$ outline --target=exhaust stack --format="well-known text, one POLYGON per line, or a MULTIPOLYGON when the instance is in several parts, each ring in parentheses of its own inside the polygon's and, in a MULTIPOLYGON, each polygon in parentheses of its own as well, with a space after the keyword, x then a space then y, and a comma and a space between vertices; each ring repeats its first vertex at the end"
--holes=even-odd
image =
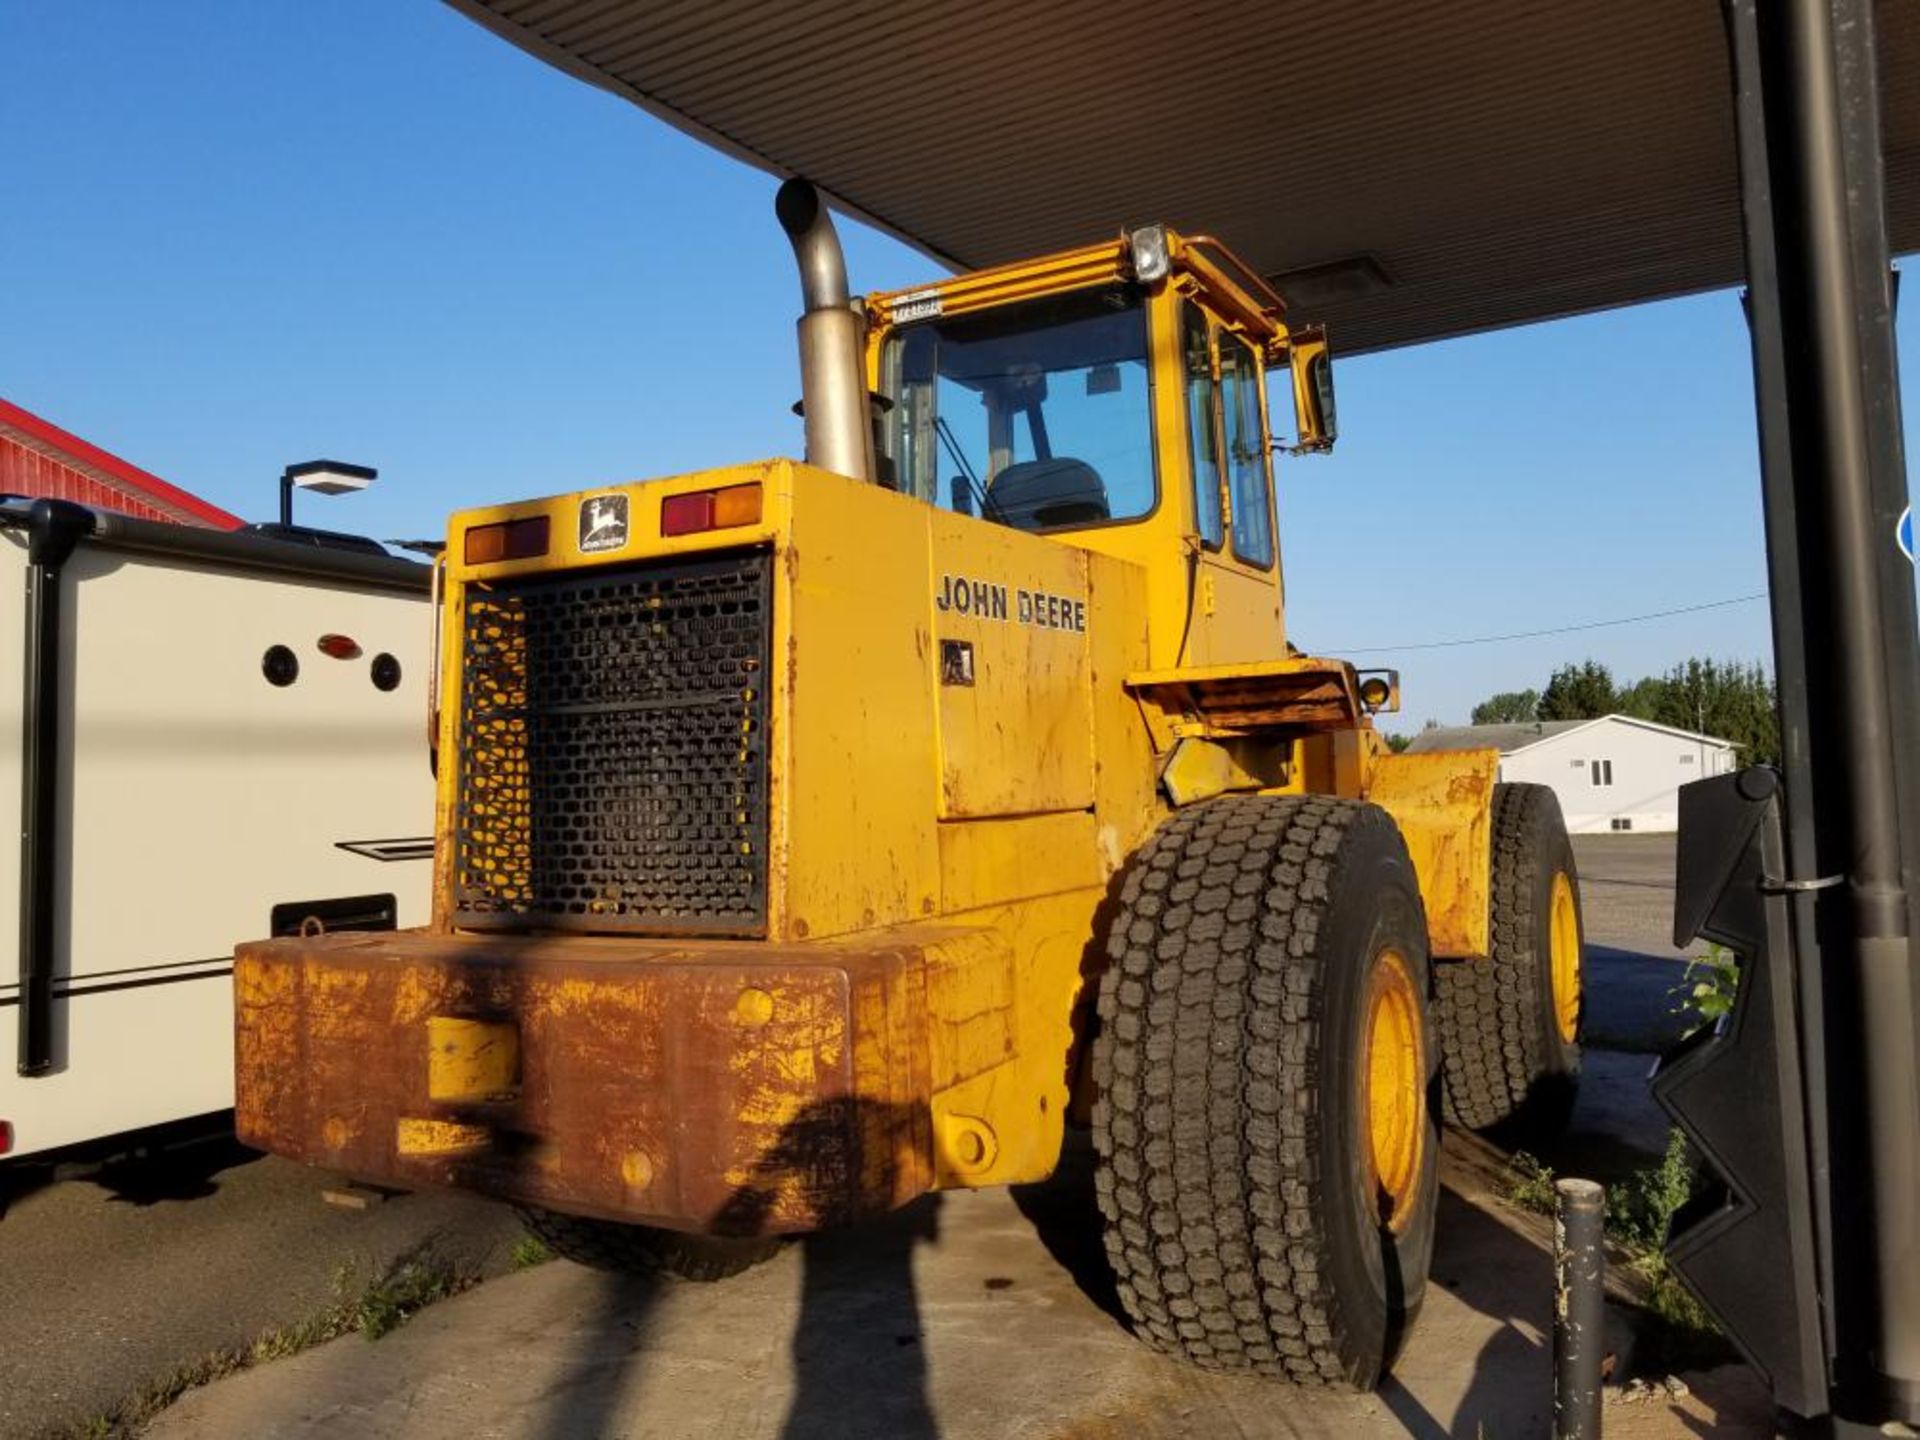
POLYGON ((776 196, 776 214, 792 245, 800 274, 805 311, 797 323, 807 464, 867 482, 874 479, 873 437, 863 359, 864 319, 851 305, 843 253, 829 213, 811 183, 797 177, 784 181, 776 196))

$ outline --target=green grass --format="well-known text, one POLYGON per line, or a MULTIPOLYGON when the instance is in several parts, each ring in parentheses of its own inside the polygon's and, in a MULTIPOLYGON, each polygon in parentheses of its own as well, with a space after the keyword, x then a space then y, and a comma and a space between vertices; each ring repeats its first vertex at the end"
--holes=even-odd
POLYGON ((1513 1154, 1508 1161, 1504 1179, 1506 1200, 1518 1208, 1540 1214, 1552 1214, 1555 1208, 1554 1175, 1551 1169, 1535 1157, 1523 1151, 1513 1154))
POLYGON ((509 1265, 512 1270, 518 1271, 542 1265, 555 1258, 554 1252, 540 1239, 530 1234, 525 1234, 516 1242, 509 1253, 509 1265))
POLYGON ((1638 1170, 1608 1189, 1606 1226, 1609 1237, 1625 1247, 1643 1250, 1663 1247, 1672 1217, 1693 1194, 1695 1181, 1691 1153, 1682 1134, 1676 1129, 1670 1131, 1666 1152, 1657 1164, 1638 1170))
POLYGON ((389 1334, 421 1309, 473 1286, 479 1276, 430 1255, 403 1255, 378 1276, 358 1285, 352 1265, 342 1265, 333 1278, 337 1298, 322 1310, 299 1321, 264 1332, 244 1347, 218 1349, 138 1389, 109 1411, 66 1428, 43 1432, 44 1440, 127 1440, 187 1392, 265 1362, 286 1358, 346 1334, 361 1333, 371 1342, 389 1334))

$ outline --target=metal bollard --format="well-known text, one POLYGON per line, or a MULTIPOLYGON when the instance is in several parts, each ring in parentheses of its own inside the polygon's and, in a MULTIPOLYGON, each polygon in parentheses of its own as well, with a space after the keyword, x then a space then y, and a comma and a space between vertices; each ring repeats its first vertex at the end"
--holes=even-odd
POLYGON ((1603 1246, 1604 1186, 1582 1178, 1555 1181, 1556 1203, 1554 1257, 1555 1272, 1554 1353, 1554 1440, 1599 1440, 1601 1433, 1601 1364, 1605 1343, 1603 1319, 1605 1258, 1603 1246))

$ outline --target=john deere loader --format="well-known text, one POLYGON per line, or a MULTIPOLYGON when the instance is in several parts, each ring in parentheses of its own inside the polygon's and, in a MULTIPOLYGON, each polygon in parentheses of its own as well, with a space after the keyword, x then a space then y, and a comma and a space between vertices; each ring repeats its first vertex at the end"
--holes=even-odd
POLYGON ((1497 783, 1494 752, 1388 754, 1372 716, 1397 707, 1397 680, 1288 643, 1271 461, 1334 444, 1328 343, 1217 241, 1150 226, 1076 250, 863 299, 850 296, 834 229, 810 187, 789 181, 777 201, 804 283, 799 335, 807 462, 776 459, 457 514, 449 526, 438 622, 436 912, 427 929, 250 942, 238 950, 238 1117, 249 1143, 387 1185, 456 1185, 511 1201, 562 1254, 710 1279, 753 1263, 787 1235, 878 1216, 932 1190, 1038 1181, 1055 1169, 1068 1125, 1091 1124, 1106 1245, 1127 1311, 1149 1342, 1197 1362, 1310 1382, 1373 1385, 1422 1298, 1434 1230, 1438 1125, 1553 1125, 1579 1072, 1580 920, 1576 868, 1551 791, 1497 783), (1280 447, 1267 409, 1270 374, 1293 399, 1292 444, 1280 447))

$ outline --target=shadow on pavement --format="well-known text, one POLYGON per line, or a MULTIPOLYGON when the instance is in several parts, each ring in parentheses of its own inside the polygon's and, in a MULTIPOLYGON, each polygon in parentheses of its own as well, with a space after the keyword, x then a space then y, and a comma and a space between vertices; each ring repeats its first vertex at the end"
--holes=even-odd
POLYGON ((1413 1435, 1509 1435, 1546 1433, 1551 1416, 1551 1361, 1544 1339, 1551 1331, 1552 1268, 1549 1255, 1448 1188, 1440 1196, 1436 1245, 1430 1282, 1473 1310, 1500 1323, 1472 1361, 1472 1376, 1453 1413, 1443 1425, 1394 1383, 1381 1391, 1381 1398, 1413 1435))
POLYGON ((111 1201, 144 1208, 158 1203, 194 1200, 217 1194, 219 1174, 263 1159, 262 1153, 244 1146, 235 1139, 225 1118, 217 1121, 193 1121, 26 1157, 0 1168, 0 1219, 19 1202, 58 1183, 91 1183, 110 1193, 111 1201))
POLYGON ((915 1247, 937 1239, 939 1196, 928 1194, 899 1210, 879 1215, 865 1197, 912 1171, 925 1140, 926 1116, 913 1108, 856 1098, 811 1103, 786 1126, 756 1165, 752 1181, 736 1190, 714 1223, 718 1233, 761 1234, 781 1215, 824 1221, 826 1226, 802 1239, 803 1271, 801 1303, 790 1341, 795 1390, 782 1430, 782 1440, 848 1440, 864 1436, 902 1440, 936 1440, 938 1434, 928 1394, 919 1305, 912 1264, 915 1247), (861 1414, 849 1413, 849 1396, 861 1396, 861 1414), (858 1226, 850 1231, 833 1228, 851 1222, 858 1226))
MULTIPOLYGON (((763 1234, 785 1216, 816 1214, 852 1227, 823 1229, 798 1240, 802 1263, 801 1298, 789 1340, 794 1392, 780 1430, 781 1440, 939 1440, 928 1391, 919 1300, 913 1272, 914 1251, 938 1238, 939 1195, 928 1195, 879 1218, 858 1213, 857 1188, 896 1167, 921 1118, 908 1109, 865 1102, 831 1101, 811 1105, 784 1128, 755 1165, 750 1183, 738 1187, 712 1223, 715 1234, 742 1236, 763 1234)), ((650 1316, 669 1287, 695 1283, 666 1277, 608 1274, 573 1365, 552 1387, 552 1403, 537 1432, 545 1440, 586 1440, 622 1433, 618 1420, 642 1355, 650 1316)))
POLYGON ((226 1171, 259 1161, 264 1156, 228 1136, 205 1139, 179 1148, 131 1154, 111 1159, 83 1178, 111 1193, 112 1201, 142 1207, 163 1202, 199 1199, 216 1193, 219 1187, 216 1177, 226 1171))
POLYGON ((1585 1045, 1624 1051, 1655 1053, 1668 1049, 1700 1021, 1685 999, 1687 962, 1676 957, 1656 955, 1587 942, 1584 949, 1582 1041, 1585 1045))
POLYGON ((1122 1328, 1128 1325, 1105 1250, 1094 1185, 1095 1155, 1089 1132, 1069 1129, 1057 1171, 1045 1182, 1011 1187, 1011 1197, 1053 1260, 1072 1277, 1080 1290, 1122 1328))
POLYGON ((618 1433, 616 1425, 643 1337, 648 1315, 662 1286, 676 1282, 649 1275, 601 1272, 594 1276, 599 1290, 588 1334, 574 1347, 566 1370, 550 1388, 551 1404, 536 1433, 544 1440, 590 1440, 618 1433))
MULTIPOLYGON (((1440 1194, 1425 1320, 1417 1319, 1397 1362, 1410 1383, 1425 1391, 1424 1374, 1472 1367, 1472 1377, 1452 1414, 1436 1414, 1402 1379, 1390 1374, 1377 1393, 1380 1401, 1410 1436, 1433 1440, 1453 1436, 1541 1434, 1550 1419, 1550 1361, 1544 1338, 1550 1334, 1551 1259, 1534 1243, 1443 1184, 1440 1194), (1446 1351, 1448 1336, 1431 1330, 1435 1290, 1443 1290, 1470 1310, 1498 1322, 1494 1335, 1471 1358, 1446 1351)), ((1052 1257, 1102 1310, 1125 1326, 1105 1254, 1092 1187, 1093 1151, 1085 1134, 1070 1133, 1059 1171, 1047 1182, 1013 1189, 1014 1200, 1052 1257)))
POLYGON ((882 1223, 811 1235, 803 1243, 802 1303, 792 1333, 791 1352, 796 1389, 781 1431, 782 1440, 851 1440, 855 1437, 937 1440, 939 1433, 927 1391, 927 1372, 912 1261, 915 1247, 938 1239, 938 1196, 926 1196, 882 1223))

